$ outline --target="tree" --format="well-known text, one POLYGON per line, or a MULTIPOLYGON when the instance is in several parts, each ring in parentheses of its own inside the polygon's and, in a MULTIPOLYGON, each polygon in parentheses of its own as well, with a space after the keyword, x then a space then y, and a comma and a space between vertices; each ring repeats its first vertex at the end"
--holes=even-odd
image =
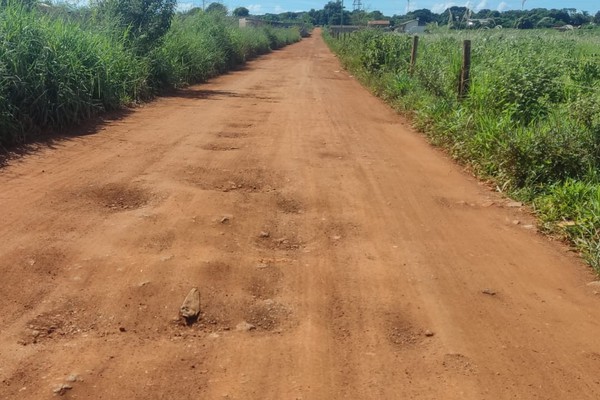
POLYGON ((249 16, 250 12, 246 7, 237 7, 237 8, 233 10, 232 14, 235 16, 240 17, 245 17, 249 16))
POLYGON ((549 17, 543 17, 537 22, 536 27, 539 28, 550 28, 557 25, 556 21, 553 18, 549 17))
POLYGON ((534 27, 533 21, 530 18, 526 17, 522 17, 517 20, 515 24, 515 28, 520 29, 533 29, 534 27))
POLYGON ((600 11, 598 11, 595 15, 593 19, 593 22, 597 24, 600 24, 600 11))
POLYGON ((368 15, 369 20, 383 20, 384 18, 384 17, 383 13, 377 10, 370 12, 368 15))
POLYGON ((323 10, 324 12, 326 21, 325 24, 334 25, 339 25, 342 11, 342 6, 341 1, 329 1, 325 6, 323 10))
POLYGON ((206 8, 206 12, 211 13, 216 13, 225 15, 229 12, 226 6, 222 4, 217 2, 213 2, 206 8))
POLYGON ((132 48, 139 54, 144 54, 157 45, 170 28, 172 18, 174 14, 177 0, 105 0, 98 4, 102 8, 107 11, 106 15, 112 18, 115 23, 122 28, 130 42, 132 48))
POLYGON ((583 13, 573 13, 570 15, 571 19, 570 23, 573 25, 578 26, 583 25, 591 21, 591 19, 583 13))
POLYGON ((424 24, 431 23, 429 22, 434 22, 436 19, 436 14, 432 13, 430 10, 426 9, 418 9, 420 10, 415 10, 411 12, 407 13, 407 16, 410 16, 411 19, 416 19, 420 22, 424 24))

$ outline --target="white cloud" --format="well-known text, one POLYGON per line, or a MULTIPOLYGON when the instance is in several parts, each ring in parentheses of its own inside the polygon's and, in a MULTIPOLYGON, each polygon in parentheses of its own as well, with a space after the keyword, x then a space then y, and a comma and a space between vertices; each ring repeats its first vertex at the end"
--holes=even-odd
POLYGON ((486 9, 488 5, 488 1, 486 0, 482 0, 481 2, 476 5, 475 10, 476 11, 483 10, 481 9, 486 9))
POLYGON ((247 5, 246 7, 250 12, 252 14, 259 14, 261 10, 262 6, 263 5, 257 4, 250 4, 252 5, 247 5))
POLYGON ((433 5, 431 9, 431 11, 437 14, 441 14, 442 13, 447 9, 456 5, 456 4, 452 2, 449 2, 445 3, 438 3, 433 5))
POLYGON ((181 11, 187 11, 194 7, 194 3, 192 2, 178 2, 177 7, 178 10, 181 11))
POLYGON ((413 11, 419 9, 417 2, 413 0, 408 2, 406 8, 405 6, 405 10, 408 14, 409 11, 413 11))
POLYGON ((285 12, 285 10, 280 5, 276 5, 274 9, 274 13, 277 14, 279 14, 285 12))
POLYGON ((500 12, 502 12, 509 8, 509 4, 503 1, 498 5, 497 10, 500 12))

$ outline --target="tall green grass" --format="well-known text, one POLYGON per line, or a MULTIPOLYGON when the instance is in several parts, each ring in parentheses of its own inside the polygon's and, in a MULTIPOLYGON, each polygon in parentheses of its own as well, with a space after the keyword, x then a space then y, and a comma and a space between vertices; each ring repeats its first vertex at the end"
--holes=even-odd
POLYGON ((563 234, 579 247, 590 263, 600 272, 600 178, 600 37, 592 32, 560 32, 547 31, 525 32, 507 30, 453 32, 425 35, 420 38, 418 58, 413 74, 409 74, 410 37, 371 31, 358 32, 339 40, 326 36, 327 41, 346 66, 376 92, 398 108, 413 115, 415 124, 430 136, 433 142, 447 148, 456 159, 469 164, 481 176, 495 180, 500 188, 525 201, 531 202, 540 216, 544 230, 563 234), (460 102, 456 97, 463 39, 472 39, 471 87, 468 97, 460 102))
POLYGON ((202 82, 214 76, 224 72, 256 56, 298 41, 301 38, 297 29, 277 29, 269 27, 259 28, 238 28, 233 21, 219 14, 203 13, 199 13, 188 16, 181 16, 173 21, 170 31, 165 37, 162 44, 149 55, 152 68, 153 87, 178 87, 198 82, 202 82))
POLYGON ((238 28, 235 21, 219 15, 200 13, 187 16, 177 14, 168 33, 146 54, 137 56, 123 32, 101 18, 88 19, 80 23, 75 19, 59 18, 24 7, 21 2, 10 2, 0 8, 0 147, 21 143, 43 130, 59 130, 78 123, 101 112, 120 108, 133 102, 146 99, 165 90, 204 81, 256 56, 299 40, 300 36, 298 30, 267 28, 238 28))
POLYGON ((101 110, 114 109, 131 100, 142 97, 147 91, 146 83, 147 67, 142 61, 131 57, 122 44, 102 35, 87 31, 74 24, 66 24, 27 10, 21 6, 0 7, 0 127, 0 144, 22 141, 26 135, 46 127, 58 128, 77 123, 101 110))

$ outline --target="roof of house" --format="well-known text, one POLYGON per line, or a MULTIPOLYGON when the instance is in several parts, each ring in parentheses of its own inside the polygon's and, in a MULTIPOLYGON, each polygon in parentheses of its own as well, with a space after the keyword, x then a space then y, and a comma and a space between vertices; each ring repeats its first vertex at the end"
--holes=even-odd
POLYGON ((420 22, 416 19, 407 21, 404 22, 396 25, 401 26, 407 25, 413 23, 418 23, 420 22))
POLYGON ((368 25, 384 25, 388 26, 390 25, 390 21, 388 20, 375 20, 371 21, 368 21, 368 25))

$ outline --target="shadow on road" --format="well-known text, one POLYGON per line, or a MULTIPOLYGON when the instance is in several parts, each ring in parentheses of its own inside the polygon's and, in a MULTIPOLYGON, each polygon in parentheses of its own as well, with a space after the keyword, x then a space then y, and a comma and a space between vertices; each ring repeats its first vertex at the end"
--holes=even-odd
POLYGON ((50 131, 45 131, 32 135, 28 138, 26 143, 19 144, 6 148, 0 147, 0 169, 6 167, 10 162, 18 159, 24 156, 33 154, 45 149, 54 149, 59 147, 61 143, 79 137, 91 135, 98 133, 106 125, 124 119, 134 111, 133 109, 124 109, 105 113, 97 117, 91 119, 77 126, 66 127, 59 130, 50 131))

